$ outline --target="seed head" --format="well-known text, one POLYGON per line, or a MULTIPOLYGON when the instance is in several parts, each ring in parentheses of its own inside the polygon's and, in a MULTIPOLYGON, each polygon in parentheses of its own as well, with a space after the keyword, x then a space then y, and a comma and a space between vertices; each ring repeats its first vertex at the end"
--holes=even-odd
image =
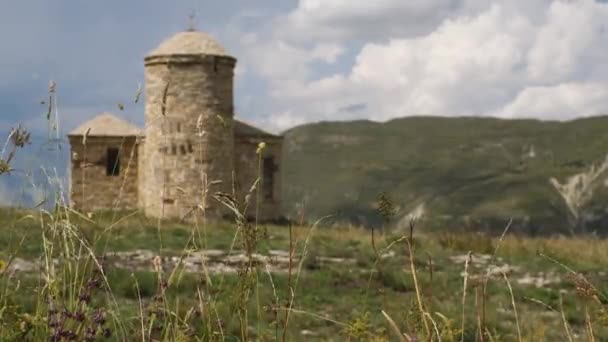
POLYGON ((258 145, 256 152, 257 155, 261 154, 266 147, 266 143, 264 142, 260 142, 258 145))

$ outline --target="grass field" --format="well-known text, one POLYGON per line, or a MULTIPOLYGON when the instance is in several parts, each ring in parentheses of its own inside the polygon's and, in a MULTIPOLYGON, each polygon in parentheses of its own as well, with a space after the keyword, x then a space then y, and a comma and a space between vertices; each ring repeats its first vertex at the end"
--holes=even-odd
POLYGON ((414 229, 410 255, 410 232, 373 232, 353 227, 322 229, 316 226, 299 227, 259 226, 227 223, 189 226, 178 222, 149 220, 137 212, 97 213, 88 218, 61 208, 52 212, 5 209, 0 212, 2 267, 0 301, 0 340, 46 340, 51 336, 84 340, 95 335, 97 339, 124 340, 321 341, 395 341, 412 339, 454 341, 543 341, 572 340, 599 341, 608 339, 608 275, 608 241, 591 238, 525 238, 511 236, 508 231, 502 239, 469 233, 425 232, 414 229), (115 252, 132 252, 133 263, 116 256, 115 252), (211 263, 223 264, 225 268, 213 268, 211 263))
MULTIPOLYGON (((234 221, 190 224, 146 218, 139 212, 118 211, 79 213, 59 203, 53 208, 32 210, 0 209, 0 341, 320 341, 608 341, 608 241, 592 236, 531 238, 510 230, 512 221, 499 222, 492 230, 504 233, 495 237, 461 230, 440 229, 424 230, 424 222, 399 229, 373 230, 319 222, 297 226, 268 226, 244 221, 240 203, 234 207, 234 221)), ((10 172, 12 155, 29 139, 27 132, 13 131, 10 140, 12 148, 0 161, 0 175, 10 172)), ((378 208, 378 217, 389 219, 395 213, 388 197, 378 208)))

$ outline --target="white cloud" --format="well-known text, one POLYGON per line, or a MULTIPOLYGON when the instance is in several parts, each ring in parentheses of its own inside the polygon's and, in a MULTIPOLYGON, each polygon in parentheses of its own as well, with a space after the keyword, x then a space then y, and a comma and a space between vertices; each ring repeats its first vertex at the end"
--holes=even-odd
POLYGON ((300 80, 309 79, 312 74, 311 63, 318 62, 333 64, 339 56, 343 53, 343 49, 340 45, 331 43, 322 43, 317 45, 311 49, 304 47, 300 47, 281 39, 266 41, 261 41, 258 37, 250 36, 245 40, 246 48, 246 58, 240 62, 251 66, 258 73, 275 83, 280 82, 284 82, 295 79, 300 80))
POLYGON ((549 87, 532 87, 522 90, 514 100, 494 115, 502 117, 525 117, 550 118, 571 119, 582 116, 588 116, 602 114, 608 114, 608 108, 607 104, 608 94, 608 88, 606 83, 563 83, 558 85, 549 87))
POLYGON ((404 36, 418 35, 428 32, 446 18, 460 12, 463 8, 472 9, 480 6, 481 1, 451 0, 386 0, 364 1, 332 0, 300 0, 296 9, 280 21, 282 28, 278 34, 282 37, 289 37, 294 40, 301 41, 334 40, 365 39, 384 39, 396 36, 404 36))
POLYGON ((343 47, 339 45, 335 44, 319 44, 312 50, 311 54, 312 60, 319 60, 330 64, 335 63, 337 59, 344 51, 343 47))
POLYGON ((556 2, 549 8, 545 25, 538 30, 534 46, 529 52, 529 71, 531 79, 543 82, 558 82, 563 79, 576 78, 588 68, 605 68, 606 63, 601 63, 601 59, 605 60, 608 55, 605 44, 608 40, 605 32, 608 27, 608 6, 588 1, 581 2, 556 2))
POLYGON ((269 116, 261 122, 263 126, 267 131, 275 133, 279 133, 294 126, 304 124, 306 121, 306 119, 291 112, 287 111, 269 116))
POLYGON ((262 121, 289 122, 327 120, 366 118, 382 120, 409 115, 496 115, 504 117, 532 117, 562 119, 591 114, 608 113, 608 63, 608 5, 591 0, 570 1, 552 0, 515 0, 510 2, 462 1, 394 1, 358 2, 334 0, 302 0, 294 11, 276 22, 265 43, 259 37, 256 46, 265 45, 270 48, 251 53, 256 64, 252 68, 261 74, 268 82, 276 115, 268 117, 262 121), (317 74, 315 62, 342 65, 345 48, 361 37, 366 39, 356 54, 353 65, 345 72, 317 74), (395 29, 392 21, 399 17, 404 22, 422 15, 421 30, 395 29), (366 26, 366 18, 374 18, 373 28, 366 26))

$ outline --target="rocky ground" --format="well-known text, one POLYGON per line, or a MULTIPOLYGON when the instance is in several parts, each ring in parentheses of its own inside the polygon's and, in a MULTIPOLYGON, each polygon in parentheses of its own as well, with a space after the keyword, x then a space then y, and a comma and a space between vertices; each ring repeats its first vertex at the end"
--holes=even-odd
MULTIPOLYGON (((150 250, 138 250, 123 252, 113 252, 105 255, 105 264, 112 267, 134 271, 156 271, 156 265, 160 265, 164 271, 170 271, 179 265, 186 273, 224 274, 237 273, 241 266, 249 262, 247 255, 240 251, 229 252, 217 249, 203 250, 187 254, 157 257, 156 253, 150 250)), ((462 267, 461 277, 468 275, 469 279, 474 280, 479 279, 485 275, 496 278, 506 275, 516 284, 541 288, 562 283, 562 277, 554 270, 535 272, 527 270, 520 265, 514 265, 507 263, 500 257, 495 258, 487 254, 472 254, 469 259, 468 254, 452 255, 448 258, 449 262, 462 267), (468 266, 464 272, 468 259, 468 266)), ((263 265, 265 270, 272 273, 288 273, 291 264, 292 273, 297 273, 301 260, 300 255, 294 255, 290 258, 289 252, 282 250, 271 250, 266 254, 252 254, 252 264, 263 265)), ((31 260, 20 258, 14 258, 8 265, 7 269, 8 273, 29 273, 44 269, 44 263, 39 260, 31 260)), ((312 256, 320 266, 331 264, 345 265, 352 268, 359 268, 363 273, 371 270, 356 267, 356 259, 318 256, 312 256)), ((383 260, 397 257, 394 251, 380 255, 383 260)), ((54 263, 59 264, 59 260, 55 258, 54 263)), ((607 274, 599 274, 603 277, 607 274)))
MULTIPOLYGON (((178 266, 183 267, 184 271, 190 273, 207 272, 211 274, 235 273, 239 270, 240 266, 250 261, 245 253, 239 251, 231 252, 211 249, 182 255, 178 255, 157 257, 157 254, 149 250, 137 250, 125 252, 115 252, 106 254, 104 260, 106 264, 113 267, 135 271, 156 271, 155 264, 160 264, 165 271, 169 271, 178 266)), ((294 255, 290 258, 288 251, 276 250, 271 250, 267 255, 253 254, 251 260, 253 264, 264 265, 266 270, 273 273, 285 273, 289 271, 290 263, 292 266, 292 272, 296 272, 301 257, 294 255)), ((8 265, 7 270, 12 273, 23 272, 33 272, 44 268, 44 263, 37 260, 29 260, 21 258, 14 258, 8 265)), ((326 263, 343 264, 354 264, 356 259, 316 256, 317 261, 322 265, 326 263)), ((55 259, 54 264, 60 263, 60 259, 55 259)))

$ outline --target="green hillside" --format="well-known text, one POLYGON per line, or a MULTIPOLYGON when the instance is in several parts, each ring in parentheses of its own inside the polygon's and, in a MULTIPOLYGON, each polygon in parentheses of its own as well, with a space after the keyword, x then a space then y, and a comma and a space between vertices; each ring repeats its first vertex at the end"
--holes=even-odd
MULTIPOLYGON (((601 163, 608 152, 608 116, 575 120, 567 122, 464 117, 458 118, 428 117, 408 117, 381 123, 366 121, 344 122, 325 122, 300 126, 285 132, 283 177, 285 210, 293 218, 304 208, 304 216, 311 221, 325 215, 333 215, 333 221, 345 221, 357 224, 379 225, 380 218, 375 207, 379 193, 386 192, 394 200, 402 217, 422 203, 425 209, 424 222, 425 226, 446 228, 465 227, 484 230, 501 230, 510 218, 514 218, 514 228, 529 233, 566 230, 570 227, 567 206, 548 179, 555 177, 562 183, 569 177, 586 170, 594 163, 601 163)), ((582 220, 589 229, 601 229, 603 225, 605 185, 599 184, 582 220)))

